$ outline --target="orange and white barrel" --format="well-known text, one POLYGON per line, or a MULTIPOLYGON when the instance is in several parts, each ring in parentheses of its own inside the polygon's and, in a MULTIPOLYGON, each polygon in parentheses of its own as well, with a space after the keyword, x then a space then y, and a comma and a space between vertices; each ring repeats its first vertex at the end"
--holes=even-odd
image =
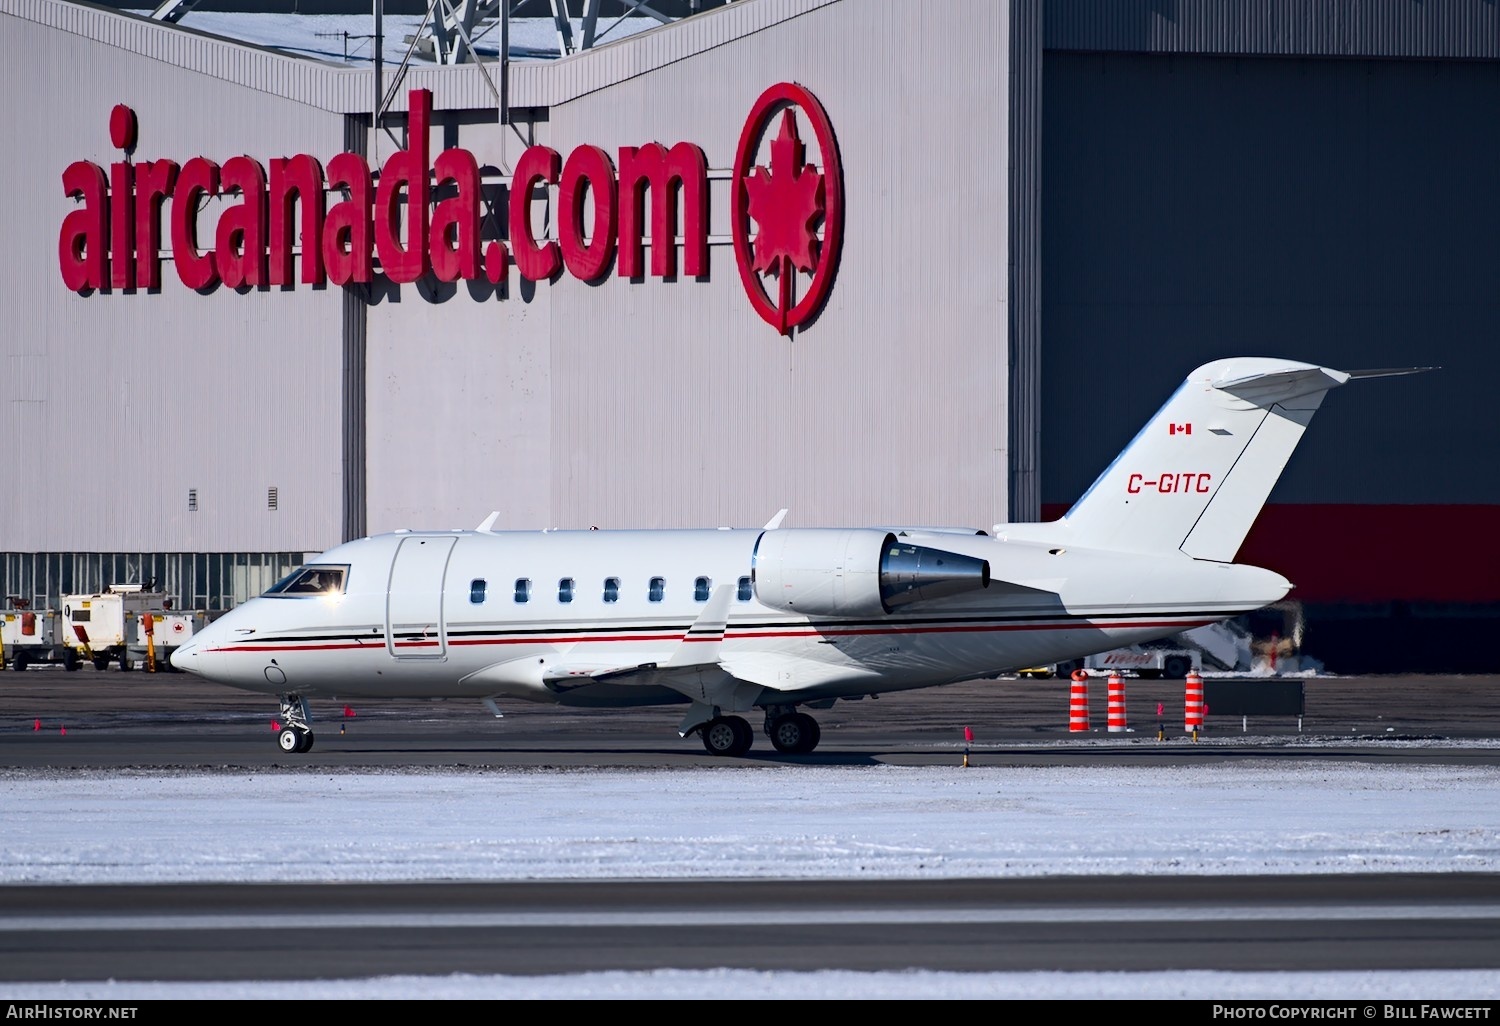
POLYGON ((1203 725, 1205 712, 1203 679, 1198 671, 1191 671, 1186 678, 1185 711, 1185 730, 1195 734, 1203 725))
POLYGON ((1116 671, 1111 673, 1108 682, 1107 724, 1109 733, 1127 732, 1127 723, 1124 681, 1120 673, 1116 671))
POLYGON ((1069 732, 1085 732, 1089 730, 1089 718, 1087 685, 1088 675, 1083 669, 1073 671, 1071 684, 1069 732))

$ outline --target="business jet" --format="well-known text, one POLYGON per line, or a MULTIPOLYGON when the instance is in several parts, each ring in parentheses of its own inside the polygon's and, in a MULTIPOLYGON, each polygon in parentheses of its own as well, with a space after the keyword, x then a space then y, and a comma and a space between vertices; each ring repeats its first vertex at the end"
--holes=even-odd
POLYGON ((498 531, 495 512, 473 531, 394 531, 334 547, 204 628, 170 657, 173 666, 206 679, 279 697, 278 746, 287 753, 307 752, 315 742, 306 699, 365 697, 471 698, 498 715, 500 701, 524 700, 580 707, 684 705, 678 736, 699 735, 708 753, 735 758, 753 746, 752 714, 779 753, 811 753, 821 738, 814 711, 850 699, 1004 674, 1155 639, 1252 611, 1282 599, 1293 586, 1281 573, 1233 562, 1240 546, 1326 393, 1352 379, 1410 373, 1426 368, 1348 372, 1279 358, 1233 358, 1208 363, 1193 372, 1060 521, 972 527, 783 528, 785 509, 760 529, 498 531))

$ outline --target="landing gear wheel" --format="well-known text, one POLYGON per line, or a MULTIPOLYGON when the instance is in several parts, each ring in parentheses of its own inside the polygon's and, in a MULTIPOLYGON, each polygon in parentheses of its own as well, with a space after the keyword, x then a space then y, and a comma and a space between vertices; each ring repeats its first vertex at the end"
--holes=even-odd
POLYGON ((748 722, 739 717, 731 716, 714 719, 704 726, 701 732, 705 748, 710 754, 718 756, 740 756, 748 752, 753 742, 753 732, 748 722))
POLYGON ((812 751, 820 739, 820 729, 816 721, 809 714, 795 713, 780 717, 773 722, 770 733, 773 746, 780 752, 791 754, 804 754, 812 751))
POLYGON ((313 731, 292 726, 286 726, 281 729, 277 736, 278 747, 283 751, 289 753, 304 753, 311 750, 315 740, 313 731))

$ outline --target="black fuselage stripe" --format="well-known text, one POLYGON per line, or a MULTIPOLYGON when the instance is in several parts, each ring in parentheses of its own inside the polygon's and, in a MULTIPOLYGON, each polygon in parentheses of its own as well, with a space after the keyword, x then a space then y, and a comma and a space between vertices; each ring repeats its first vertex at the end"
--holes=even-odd
MULTIPOLYGON (((1241 611, 1195 611, 1191 611, 989 616, 957 616, 892 619, 789 620, 730 623, 725 631, 731 641, 756 632, 804 631, 810 633, 833 633, 883 628, 895 632, 934 627, 963 626, 975 629, 1012 627, 1032 623, 1039 628, 1055 629, 1075 624, 1079 629, 1114 626, 1110 621, 1169 620, 1215 621, 1238 615, 1241 611)), ((697 621, 668 623, 600 626, 581 625, 543 627, 483 627, 447 628, 443 635, 450 641, 528 637, 544 640, 550 637, 578 635, 645 634, 659 635, 661 640, 676 640, 690 630, 697 621)), ((386 638, 384 625, 367 625, 348 632, 266 636, 242 639, 260 644, 350 643, 384 645, 386 638)), ((433 631, 402 629, 393 633, 394 640, 405 641, 435 638, 433 631)))

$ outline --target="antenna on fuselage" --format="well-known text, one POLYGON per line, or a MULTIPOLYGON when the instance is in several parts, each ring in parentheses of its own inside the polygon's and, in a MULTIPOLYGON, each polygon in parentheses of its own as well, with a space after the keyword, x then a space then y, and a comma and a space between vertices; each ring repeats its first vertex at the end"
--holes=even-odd
POLYGON ((492 511, 476 529, 476 532, 485 533, 493 533, 494 526, 500 515, 500 511, 492 511))

